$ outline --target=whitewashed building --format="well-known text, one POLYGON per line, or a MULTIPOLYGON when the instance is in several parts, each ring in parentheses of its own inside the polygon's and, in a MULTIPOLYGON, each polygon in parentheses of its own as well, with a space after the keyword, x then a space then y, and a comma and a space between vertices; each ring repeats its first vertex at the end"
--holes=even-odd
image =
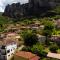
POLYGON ((46 40, 46 36, 44 36, 37 34, 39 43, 45 43, 46 40))
POLYGON ((14 54, 17 48, 17 43, 11 40, 5 40, 5 42, 4 40, 0 46, 0 60, 10 60, 11 58, 14 54))

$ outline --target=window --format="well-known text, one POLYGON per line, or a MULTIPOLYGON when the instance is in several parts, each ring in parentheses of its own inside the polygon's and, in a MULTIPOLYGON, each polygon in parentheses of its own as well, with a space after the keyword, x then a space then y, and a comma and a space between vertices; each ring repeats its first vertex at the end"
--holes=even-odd
POLYGON ((9 54, 8 56, 10 56, 9 54))
POLYGON ((6 55, 6 50, 3 50, 2 48, 1 53, 2 55, 6 55))
POLYGON ((7 50, 7 53, 10 53, 10 50, 7 50))
POLYGON ((12 49, 11 50, 12 52, 12 49))
POLYGON ((5 46, 2 46, 1 49, 5 49, 5 46))

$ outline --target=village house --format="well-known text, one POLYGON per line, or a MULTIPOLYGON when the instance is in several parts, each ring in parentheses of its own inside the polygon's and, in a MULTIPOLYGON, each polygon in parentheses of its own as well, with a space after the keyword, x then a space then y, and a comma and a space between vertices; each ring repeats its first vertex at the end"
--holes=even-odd
POLYGON ((46 39, 46 36, 44 36, 37 34, 38 39, 39 43, 45 43, 46 39))
POLYGON ((19 42, 21 39, 20 35, 14 32, 9 32, 1 34, 2 36, 3 34, 3 40, 6 39, 10 39, 15 40, 18 45, 19 45, 19 42))
POLYGON ((0 60, 10 60, 11 58, 14 54, 17 48, 17 43, 15 41, 11 40, 7 40, 9 39, 1 41, 0 42, 0 60))
POLYGON ((28 26, 22 26, 21 25, 20 30, 30 29, 30 27, 28 26))
POLYGON ((32 24, 31 23, 30 28, 34 30, 39 29, 39 26, 41 25, 36 24, 32 24))
POLYGON ((60 35, 55 35, 51 36, 50 40, 54 42, 60 43, 60 35))
POLYGON ((21 37, 16 33, 13 32, 9 32, 5 34, 6 36, 6 38, 14 38, 17 39, 15 38, 19 39, 21 37))
POLYGON ((20 39, 22 39, 20 35, 16 33, 10 32, 8 33, 6 33, 6 38, 8 39, 9 38, 15 40, 18 46, 19 46, 23 44, 23 41, 20 39))
POLYGON ((8 27, 5 28, 5 31, 10 32, 16 32, 16 33, 20 32, 20 25, 19 24, 13 25, 14 24, 10 24, 6 26, 8 27))
POLYGON ((14 60, 40 60, 40 57, 30 52, 20 51, 16 53, 14 57, 14 60))
POLYGON ((0 60, 10 60, 10 59, 14 54, 16 50, 20 43, 20 39, 19 41, 20 37, 20 35, 16 33, 12 32, 6 32, 8 33, 4 33, 0 35, 0 60))
POLYGON ((39 28, 39 29, 43 30, 44 29, 44 25, 40 25, 39 28))

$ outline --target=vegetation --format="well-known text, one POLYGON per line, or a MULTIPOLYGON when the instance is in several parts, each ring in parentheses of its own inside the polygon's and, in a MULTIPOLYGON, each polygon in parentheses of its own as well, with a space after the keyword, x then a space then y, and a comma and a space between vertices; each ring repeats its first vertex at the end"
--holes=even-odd
POLYGON ((53 32, 54 28, 54 25, 52 21, 46 21, 45 26, 43 31, 43 35, 47 36, 46 37, 46 45, 48 42, 47 38, 51 36, 53 32))
MULTIPOLYGON (((48 52, 60 53, 60 50, 57 44, 54 43, 56 42, 52 42, 52 45, 50 40, 49 42, 49 38, 53 35, 60 35, 60 29, 57 29, 54 24, 53 20, 56 21, 56 19, 60 19, 60 6, 55 7, 52 11, 51 9, 48 13, 47 11, 47 15, 50 15, 49 16, 50 17, 47 16, 47 18, 44 12, 46 11, 44 11, 41 17, 36 17, 28 18, 20 19, 20 17, 18 18, 18 15, 17 17, 13 14, 15 16, 13 18, 10 18, 6 16, 0 16, 0 32, 6 32, 6 30, 5 29, 11 25, 13 25, 14 28, 16 25, 17 24, 19 24, 19 28, 18 26, 19 30, 22 30, 18 33, 21 34, 22 38, 23 41, 25 46, 22 50, 24 51, 28 51, 36 54, 41 57, 42 57, 41 60, 56 60, 58 59, 47 58, 46 56, 48 52), (39 25, 39 28, 40 29, 33 30, 35 29, 20 29, 21 26, 25 27, 26 26, 30 26, 31 24, 35 24, 37 21, 41 24, 40 25, 43 25, 45 27, 42 29, 41 30, 39 25), (37 34, 40 34, 46 36, 46 44, 40 44, 38 41, 37 34), (55 16, 51 16, 53 15, 52 13, 51 14, 49 13, 52 12, 55 14, 54 15, 55 16), (17 18, 19 19, 12 19, 16 17, 17 18), (50 45, 47 44, 50 43, 50 45)), ((13 58, 11 59, 13 60, 13 58)))
POLYGON ((46 36, 51 36, 54 29, 54 25, 53 22, 49 21, 47 21, 44 28, 44 33, 42 33, 46 36))
POLYGON ((33 47, 25 47, 21 50, 25 51, 29 51, 33 53, 39 55, 37 56, 46 57, 47 53, 48 52, 45 52, 44 48, 45 49, 43 45, 39 43, 36 43, 38 44, 31 46, 33 47))
POLYGON ((39 44, 33 45, 33 47, 31 49, 32 52, 42 57, 46 57, 47 53, 47 52, 44 51, 44 46, 43 45, 38 43, 39 44))
POLYGON ((26 30, 23 34, 24 44, 27 46, 32 46, 38 42, 38 38, 36 34, 29 30, 27 32, 26 30))
POLYGON ((56 44, 52 44, 49 49, 50 49, 51 52, 57 53, 58 47, 58 45, 56 44))

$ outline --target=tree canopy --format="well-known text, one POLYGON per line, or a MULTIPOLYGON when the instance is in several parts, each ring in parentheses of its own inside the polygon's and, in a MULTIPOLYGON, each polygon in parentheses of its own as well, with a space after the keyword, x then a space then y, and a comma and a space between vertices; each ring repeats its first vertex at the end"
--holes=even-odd
POLYGON ((24 44, 27 46, 32 46, 38 42, 38 38, 36 34, 31 31, 25 31, 23 34, 24 44))

